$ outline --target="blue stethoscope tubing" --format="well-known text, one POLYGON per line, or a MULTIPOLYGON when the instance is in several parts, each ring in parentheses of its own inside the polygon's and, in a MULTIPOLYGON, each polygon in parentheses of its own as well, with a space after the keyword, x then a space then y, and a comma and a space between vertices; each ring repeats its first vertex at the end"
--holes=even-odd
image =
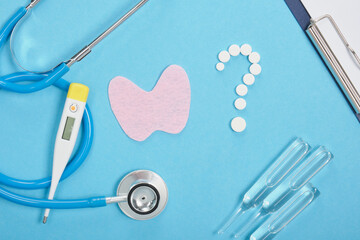
MULTIPOLYGON (((0 77, 0 89, 20 93, 30 93, 39 91, 53 85, 67 92, 71 83, 61 78, 69 71, 69 67, 63 62, 51 71, 45 74, 38 74, 27 72, 23 72, 15 73, 0 77), (35 82, 28 84, 16 84, 20 82, 29 82, 27 81, 35 82)), ((4 188, 0 187, 0 197, 14 203, 37 208, 64 209, 84 208, 93 207, 100 207, 108 205, 104 196, 72 200, 50 200, 33 198, 17 194, 9 191, 4 188)), ((82 123, 83 135, 80 145, 76 153, 69 162, 64 172, 61 180, 64 180, 76 171, 84 161, 88 155, 93 141, 93 124, 91 112, 87 104, 85 109, 82 123)), ((0 184, 14 188, 30 190, 35 189, 48 188, 51 183, 51 177, 47 177, 42 179, 32 180, 25 180, 13 178, 0 173, 0 184)), ((17 23, 24 17, 28 10, 23 6, 9 19, 0 31, 0 48, 5 44, 17 23)))

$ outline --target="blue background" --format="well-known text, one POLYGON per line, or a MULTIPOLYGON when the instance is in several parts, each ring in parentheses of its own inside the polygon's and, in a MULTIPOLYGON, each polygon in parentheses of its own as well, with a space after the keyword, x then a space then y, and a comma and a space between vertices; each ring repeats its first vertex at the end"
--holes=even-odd
MULTIPOLYGON (((320 197, 279 234, 278 239, 354 239, 360 232, 359 184, 360 126, 348 104, 321 60, 285 4, 283 0, 225 0, 219 1, 197 0, 150 0, 148 4, 105 40, 83 61, 74 65, 65 77, 68 81, 87 84, 91 90, 88 102, 94 115, 95 133, 93 148, 87 160, 76 173, 60 185, 56 197, 60 199, 89 197, 99 195, 114 196, 119 180, 128 172, 139 169, 152 169, 163 177, 169 187, 169 202, 164 212, 151 221, 136 221, 127 217, 114 205, 99 209, 53 210, 46 226, 41 223, 43 210, 23 207, 0 199, 0 239, 219 239, 214 233, 226 216, 233 210, 241 195, 274 158, 294 137, 299 136, 314 146, 321 144, 327 146, 335 156, 334 161, 311 182, 321 191, 320 197), (190 118, 184 131, 178 135, 157 132, 144 142, 135 142, 125 135, 113 115, 108 102, 107 89, 109 81, 116 76, 125 76, 146 90, 151 90, 163 70, 170 64, 180 64, 188 73, 192 89, 190 118), (232 58, 224 72, 216 72, 217 53, 234 43, 248 43, 261 54, 263 71, 249 91, 246 110, 239 112, 232 106, 236 96, 234 89, 250 65, 245 57, 232 58), (245 133, 237 134, 230 129, 230 120, 236 116, 245 117, 248 125, 245 133)), ((33 94, 21 95, 0 90, 0 170, 10 176, 31 179, 51 175, 52 153, 58 123, 66 94, 54 87, 33 94)), ((54 64, 69 58, 134 5, 135 1, 46 0, 40 3, 34 10, 32 15, 16 34, 25 44, 14 46, 28 52, 28 59, 24 58, 25 63, 37 67, 37 60, 54 64)), ((19 7, 29 4, 24 0, 2 0, 0 4, 0 24, 4 23, 19 7)), ((19 70, 13 62, 7 46, 1 49, 0 75, 19 70)), ((41 198, 47 197, 47 190, 27 191, 11 189, 17 192, 41 198)), ((229 239, 234 227, 222 238, 229 239)))

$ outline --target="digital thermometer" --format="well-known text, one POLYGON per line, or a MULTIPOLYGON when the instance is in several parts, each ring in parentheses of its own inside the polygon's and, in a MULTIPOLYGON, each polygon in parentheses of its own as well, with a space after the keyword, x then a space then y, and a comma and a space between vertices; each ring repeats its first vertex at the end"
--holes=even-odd
MULTIPOLYGON (((77 83, 72 83, 69 88, 66 100, 61 119, 56 138, 53 160, 53 165, 51 185, 49 194, 48 199, 53 200, 55 192, 64 170, 70 158, 74 148, 77 138, 83 115, 88 95, 89 89, 87 86, 77 83)), ((46 208, 44 216, 43 223, 46 223, 50 210, 46 208)))

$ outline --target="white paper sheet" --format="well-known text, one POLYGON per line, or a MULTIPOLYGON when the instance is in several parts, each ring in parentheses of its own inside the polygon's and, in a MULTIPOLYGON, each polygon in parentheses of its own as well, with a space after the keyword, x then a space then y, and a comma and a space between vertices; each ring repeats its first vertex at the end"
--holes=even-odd
MULTIPOLYGON (((360 0, 301 0, 303 4, 313 19, 315 19, 325 14, 330 14, 334 19, 349 43, 357 53, 360 56, 360 0)), ((357 90, 360 94, 360 66, 356 64, 355 60, 344 45, 329 21, 327 20, 323 20, 317 24, 324 37, 346 72, 357 90)))

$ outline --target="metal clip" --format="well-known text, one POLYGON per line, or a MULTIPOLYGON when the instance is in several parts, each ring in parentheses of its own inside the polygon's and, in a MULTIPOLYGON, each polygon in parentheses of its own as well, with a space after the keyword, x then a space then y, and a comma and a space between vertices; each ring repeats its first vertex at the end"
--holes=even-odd
POLYGON ((332 25, 335 29, 337 33, 340 37, 342 41, 348 50, 352 55, 355 59, 359 68, 360 68, 360 59, 356 52, 355 51, 350 45, 343 34, 333 18, 332 17, 331 15, 327 14, 316 19, 312 19, 310 20, 311 24, 310 26, 313 25, 324 19, 328 19, 332 25))

